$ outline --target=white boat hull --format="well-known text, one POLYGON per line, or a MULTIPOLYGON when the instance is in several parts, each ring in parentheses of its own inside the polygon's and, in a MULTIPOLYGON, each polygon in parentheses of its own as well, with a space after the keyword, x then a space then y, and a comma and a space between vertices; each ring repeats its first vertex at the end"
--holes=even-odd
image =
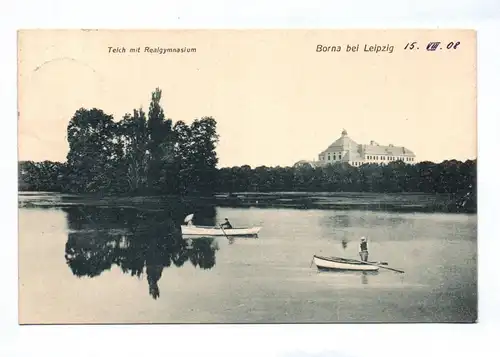
POLYGON ((314 258, 314 263, 318 269, 322 269, 342 271, 378 271, 379 267, 377 265, 373 265, 361 263, 354 260, 333 257, 329 258, 317 256, 315 254, 314 258))
POLYGON ((181 225, 182 236, 198 237, 217 236, 239 237, 252 236, 257 236, 261 228, 262 227, 241 228, 237 228, 225 229, 223 230, 219 227, 209 227, 195 226, 191 226, 181 225))

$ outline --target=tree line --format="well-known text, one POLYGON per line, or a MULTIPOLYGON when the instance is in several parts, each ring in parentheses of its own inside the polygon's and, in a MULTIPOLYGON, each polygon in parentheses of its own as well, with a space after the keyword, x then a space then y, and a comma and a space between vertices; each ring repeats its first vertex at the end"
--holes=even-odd
POLYGON ((476 189, 476 160, 468 160, 464 162, 452 160, 439 163, 421 162, 413 165, 400 161, 392 162, 386 165, 374 164, 366 164, 356 167, 350 165, 346 163, 336 163, 321 167, 315 167, 305 164, 294 167, 269 167, 261 166, 253 169, 249 166, 226 168, 218 169, 217 191, 222 192, 288 192, 292 191, 311 192, 362 192, 385 193, 411 192, 432 193, 465 193, 476 189))
POLYGON ((251 167, 247 165, 217 169, 218 159, 215 149, 219 139, 214 118, 208 117, 194 120, 191 125, 167 118, 160 103, 162 91, 158 88, 152 94, 147 115, 141 108, 126 114, 118 121, 100 109, 78 109, 67 126, 68 154, 65 163, 48 161, 38 162, 28 161, 20 162, 19 189, 29 191, 44 191, 114 195, 181 195, 210 196, 216 192, 283 192, 290 191, 313 192, 355 192, 392 193, 404 192, 445 193, 455 196, 467 195, 475 204, 477 160, 458 161, 448 160, 440 163, 422 162, 413 165, 398 161, 385 165, 367 164, 357 167, 344 163, 336 163, 322 167, 314 167, 307 164, 290 167, 251 167))
POLYGON ((432 209, 450 212, 464 212, 473 213, 477 211, 477 160, 468 160, 464 162, 453 160, 447 160, 440 163, 422 162, 413 165, 400 161, 392 162, 386 165, 374 164, 366 164, 355 167, 345 163, 336 163, 321 167, 314 167, 308 164, 304 164, 293 167, 267 167, 263 166, 253 169, 248 166, 223 168, 218 171, 217 191, 222 192, 228 192, 230 199, 236 200, 234 192, 329 192, 392 193, 390 194, 406 193, 442 194, 443 204, 432 209))
POLYGON ((160 103, 162 91, 157 88, 152 94, 147 115, 141 108, 133 110, 132 114, 126 113, 120 121, 115 121, 112 115, 107 114, 100 109, 80 109, 75 112, 67 127, 67 137, 69 148, 66 163, 47 161, 40 162, 26 161, 20 163, 20 190, 113 194, 209 194, 215 190, 217 157, 215 150, 218 139, 215 119, 208 117, 197 118, 190 126, 181 120, 173 124, 172 119, 167 118, 160 103))

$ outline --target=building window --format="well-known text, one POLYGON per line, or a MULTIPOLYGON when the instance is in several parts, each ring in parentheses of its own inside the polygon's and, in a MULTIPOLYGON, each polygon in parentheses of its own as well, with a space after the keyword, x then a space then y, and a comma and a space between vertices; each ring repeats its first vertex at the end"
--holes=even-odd
POLYGON ((333 160, 336 160, 336 155, 334 153, 333 158, 333 160))

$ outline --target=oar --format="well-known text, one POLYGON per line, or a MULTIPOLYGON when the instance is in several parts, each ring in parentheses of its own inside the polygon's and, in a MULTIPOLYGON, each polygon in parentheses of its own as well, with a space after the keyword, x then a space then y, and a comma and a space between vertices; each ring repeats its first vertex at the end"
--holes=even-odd
POLYGON ((383 265, 388 265, 388 262, 367 262, 369 263, 383 265))
POLYGON ((222 226, 222 224, 220 224, 220 227, 224 235, 228 240, 231 244, 231 239, 227 236, 222 226))
POLYGON ((382 268, 390 270, 401 273, 404 273, 404 271, 392 268, 387 267, 380 265, 367 262, 355 260, 353 258, 353 261, 355 261, 365 264, 370 265, 374 265, 379 267, 382 268))

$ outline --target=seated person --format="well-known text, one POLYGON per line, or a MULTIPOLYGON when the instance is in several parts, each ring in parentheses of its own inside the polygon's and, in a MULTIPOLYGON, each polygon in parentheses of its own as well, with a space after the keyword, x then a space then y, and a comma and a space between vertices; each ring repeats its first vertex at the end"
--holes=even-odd
POLYGON ((232 226, 229 221, 228 218, 225 218, 225 222, 222 224, 221 225, 222 228, 227 229, 231 229, 232 227, 232 226))

